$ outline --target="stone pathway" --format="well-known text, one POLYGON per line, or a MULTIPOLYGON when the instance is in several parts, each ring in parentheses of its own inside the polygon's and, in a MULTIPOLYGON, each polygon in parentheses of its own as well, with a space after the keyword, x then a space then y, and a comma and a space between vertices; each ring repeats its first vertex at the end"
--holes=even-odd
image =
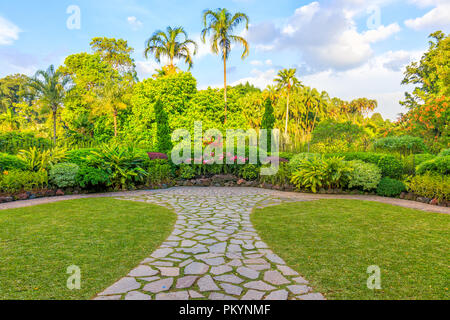
POLYGON ((324 300, 323 294, 314 292, 308 285, 308 281, 286 265, 284 261, 270 250, 257 234, 250 221, 250 214, 253 208, 279 204, 285 201, 297 201, 277 196, 273 192, 261 189, 231 188, 187 188, 170 189, 133 196, 120 197, 119 199, 148 202, 172 208, 178 216, 175 228, 170 237, 153 253, 127 275, 98 295, 95 300, 178 300, 199 299, 222 300, 299 300, 324 300))

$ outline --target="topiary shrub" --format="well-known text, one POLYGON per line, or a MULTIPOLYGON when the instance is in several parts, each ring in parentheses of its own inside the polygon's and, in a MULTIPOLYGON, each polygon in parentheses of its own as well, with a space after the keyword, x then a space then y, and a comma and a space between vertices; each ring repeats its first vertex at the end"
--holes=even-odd
POLYGON ((75 164, 71 163, 61 163, 51 167, 49 174, 49 178, 51 182, 59 188, 75 187, 77 184, 77 175, 79 170, 79 166, 75 164))
POLYGON ((370 163, 366 163, 359 160, 355 160, 350 162, 350 166, 352 167, 353 171, 350 176, 348 187, 350 188, 354 188, 366 191, 370 191, 375 190, 378 186, 382 178, 381 171, 376 165, 370 163))
POLYGON ((105 171, 103 169, 86 166, 81 166, 77 174, 76 179, 76 184, 83 188, 88 189, 95 189, 100 187, 104 187, 110 183, 109 174, 105 171))
POLYGON ((428 172, 429 173, 434 173, 442 175, 446 175, 450 174, 450 156, 439 156, 431 160, 424 162, 417 167, 417 171, 416 171, 418 175, 422 175, 428 172))
POLYGON ((27 166, 26 162, 20 159, 16 156, 4 153, 0 153, 0 171, 10 170, 17 169, 21 170, 25 170, 27 166))
POLYGON ((385 178, 381 179, 377 189, 377 193, 379 196, 388 197, 398 197, 402 192, 406 191, 406 187, 404 183, 400 181, 393 179, 385 177, 385 178))
POLYGON ((434 159, 436 156, 432 154, 415 154, 414 157, 414 163, 416 167, 418 166, 424 162, 434 159))

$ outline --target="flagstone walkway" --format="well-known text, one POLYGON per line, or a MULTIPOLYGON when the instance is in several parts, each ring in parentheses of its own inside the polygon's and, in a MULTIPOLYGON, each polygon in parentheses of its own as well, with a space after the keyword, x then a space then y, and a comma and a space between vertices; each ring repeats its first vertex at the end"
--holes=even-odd
POLYGON ((124 196, 117 199, 147 202, 172 208, 179 215, 175 227, 170 237, 153 253, 127 275, 98 295, 95 300, 178 300, 199 299, 222 300, 288 300, 324 300, 323 295, 314 291, 302 276, 287 266, 283 260, 270 250, 257 234, 250 221, 250 215, 253 208, 274 205, 287 201, 299 201, 291 198, 284 198, 273 192, 262 189, 230 188, 188 188, 171 189, 134 196, 124 196))

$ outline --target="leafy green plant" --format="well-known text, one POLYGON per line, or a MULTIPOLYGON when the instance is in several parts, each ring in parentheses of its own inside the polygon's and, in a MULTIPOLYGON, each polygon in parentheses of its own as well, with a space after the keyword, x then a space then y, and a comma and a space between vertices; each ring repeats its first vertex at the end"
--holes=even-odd
POLYGON ((441 150, 441 153, 440 151, 439 156, 450 156, 450 148, 445 149, 441 150))
POLYGON ((303 161, 303 160, 307 159, 320 157, 320 154, 316 153, 299 153, 291 157, 289 164, 292 169, 292 170, 296 170, 298 167, 303 161))
POLYGON ((239 171, 239 176, 248 181, 252 181, 257 179, 259 175, 260 169, 259 167, 253 164, 248 164, 240 166, 239 171))
POLYGON ((20 132, 2 132, 0 135, 0 152, 3 152, 11 154, 17 154, 20 150, 24 149, 28 149, 31 147, 35 147, 42 150, 45 149, 50 149, 52 143, 49 139, 37 137, 32 133, 20 132))
POLYGON ((378 186, 382 178, 381 171, 376 165, 358 160, 354 160, 349 162, 349 163, 353 170, 350 176, 348 187, 351 188, 362 189, 360 190, 368 191, 375 190, 378 186))
POLYGON ((101 168, 97 168, 86 166, 81 166, 76 177, 76 182, 81 188, 91 189, 100 187, 105 186, 110 184, 110 180, 108 172, 101 168))
POLYGON ((434 159, 436 156, 432 154, 428 154, 426 153, 424 154, 415 154, 414 157, 414 162, 415 166, 418 166, 424 162, 434 159))
POLYGON ((448 156, 439 156, 431 160, 424 162, 417 167, 417 173, 418 175, 422 175, 428 172, 430 173, 434 173, 443 175, 447 175, 450 174, 450 155, 446 155, 448 156))
POLYGON ((92 151, 86 158, 88 165, 105 170, 110 176, 110 183, 116 190, 120 189, 124 190, 128 188, 134 188, 136 183, 143 183, 147 173, 143 168, 144 164, 144 159, 141 157, 140 152, 132 147, 122 146, 114 144, 115 145, 104 145, 99 151, 92 151))
POLYGON ((327 167, 327 171, 328 175, 327 179, 326 186, 330 188, 341 188, 347 186, 349 182, 351 173, 352 173, 353 169, 348 162, 344 161, 343 158, 333 157, 325 160, 327 167))
POLYGON ((10 170, 12 171, 7 171, 0 174, 0 191, 5 193, 12 194, 22 191, 32 191, 32 190, 45 188, 48 184, 48 175, 46 170, 41 170, 37 172, 24 171, 18 170, 10 170))
POLYGON ((196 171, 193 167, 193 166, 185 164, 181 164, 179 170, 179 177, 182 179, 188 180, 194 178, 196 175, 196 171))
POLYGON ((66 158, 67 149, 57 147, 52 149, 44 150, 40 150, 35 147, 32 147, 27 150, 21 150, 18 155, 19 159, 25 162, 28 170, 34 171, 38 171, 42 169, 47 169, 52 166, 62 161, 66 158))
POLYGON ((16 156, 4 153, 0 153, 0 171, 10 170, 15 169, 24 170, 28 167, 27 166, 26 162, 16 156))
POLYGON ((279 168, 276 174, 274 175, 260 176, 260 177, 259 181, 263 183, 269 183, 273 185, 286 185, 291 183, 292 174, 292 170, 288 163, 279 163, 279 168))
POLYGON ((52 184, 56 185, 58 188, 62 188, 75 187, 77 184, 77 177, 79 170, 79 166, 75 164, 71 163, 60 163, 52 166, 49 172, 49 178, 52 184))
POLYGON ((148 171, 147 182, 148 185, 158 185, 164 183, 169 183, 173 177, 172 172, 172 168, 168 160, 156 159, 151 161, 148 167, 148 171))
POLYGON ((390 197, 398 197, 402 192, 406 191, 406 187, 404 183, 400 181, 393 179, 385 177, 383 178, 382 178, 379 184, 377 189, 377 193, 379 196, 390 197))
POLYGON ((328 175, 328 167, 325 159, 321 158, 313 158, 315 157, 302 160, 299 164, 296 171, 293 173, 291 181, 298 189, 303 189, 310 190, 315 193, 322 187, 324 187, 326 183, 328 175))
POLYGON ((432 199, 436 199, 441 202, 442 201, 448 201, 450 198, 450 176, 442 176, 434 174, 426 173, 428 174, 413 177, 408 185, 409 189, 417 195, 432 199))

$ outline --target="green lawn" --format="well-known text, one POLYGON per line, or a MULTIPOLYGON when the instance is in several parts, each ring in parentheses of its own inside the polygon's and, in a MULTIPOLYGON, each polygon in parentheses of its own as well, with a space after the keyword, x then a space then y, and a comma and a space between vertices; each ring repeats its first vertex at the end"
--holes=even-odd
POLYGON ((0 211, 0 299, 88 299, 107 287, 126 274, 163 242, 171 232, 177 216, 168 209, 144 203, 103 198, 66 201, 24 208, 0 211), (67 279, 70 275, 65 273, 70 265, 78 265, 81 270, 81 290, 68 290, 66 285, 67 279))
POLYGON ((291 266, 307 278, 313 287, 326 295, 327 299, 449 299, 450 275, 450 215, 430 213, 378 203, 353 200, 322 200, 320 201, 292 203, 255 210, 252 216, 252 221, 265 242, 291 266), (367 268, 371 265, 378 265, 381 269, 381 290, 372 291, 367 288, 367 268))

